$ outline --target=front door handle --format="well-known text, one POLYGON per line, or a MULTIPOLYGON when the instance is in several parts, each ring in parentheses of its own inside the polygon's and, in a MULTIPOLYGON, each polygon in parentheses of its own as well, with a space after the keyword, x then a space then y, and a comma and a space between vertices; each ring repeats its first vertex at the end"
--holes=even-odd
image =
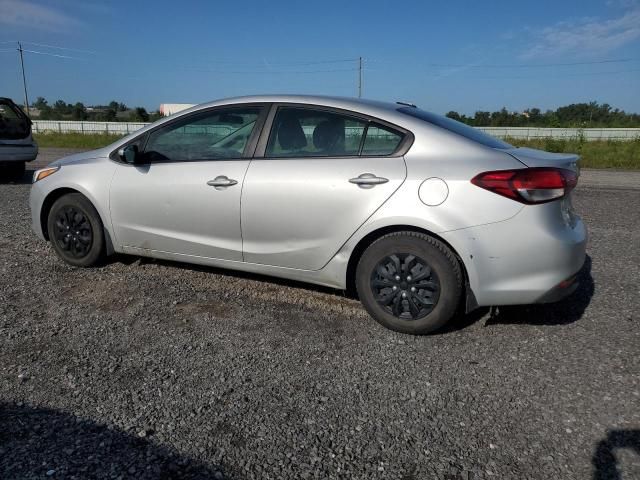
POLYGON ((349 179, 349 182, 357 185, 361 188, 368 189, 372 188, 377 185, 387 183, 389 180, 383 177, 379 177, 371 173, 363 173, 357 177, 349 179))
POLYGON ((207 185, 212 186, 216 188, 216 190, 220 190, 237 184, 238 183, 235 179, 230 179, 226 176, 217 176, 216 178, 207 182, 207 185))

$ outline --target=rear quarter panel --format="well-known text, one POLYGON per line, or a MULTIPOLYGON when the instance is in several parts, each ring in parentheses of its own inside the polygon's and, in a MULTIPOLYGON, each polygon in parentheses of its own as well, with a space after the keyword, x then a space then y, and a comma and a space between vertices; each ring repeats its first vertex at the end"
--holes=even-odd
POLYGON ((407 179, 401 187, 369 220, 363 227, 367 229, 374 229, 386 223, 400 223, 405 220, 407 225, 414 225, 436 233, 443 232, 503 221, 514 216, 522 209, 524 205, 475 186, 469 181, 482 171, 518 168, 525 168, 524 165, 506 153, 468 141, 460 136, 426 126, 420 129, 414 128, 415 142, 405 157, 407 169, 407 179), (448 193, 442 204, 431 206, 427 205, 420 199, 419 190, 424 181, 433 178, 443 179, 447 186, 448 193))
MULTIPOLYGON (((503 222, 514 217, 523 209, 524 205, 473 185, 470 180, 479 173, 492 170, 526 168, 523 164, 505 152, 486 147, 441 129, 425 125, 406 126, 415 134, 415 141, 405 158, 407 169, 407 178, 400 188, 355 232, 327 266, 327 274, 332 275, 337 284, 346 285, 346 265, 357 244, 369 234, 381 228, 403 226, 420 228, 442 237, 447 233, 481 225, 503 222), (446 199, 437 206, 429 206, 422 202, 419 193, 420 187, 424 181, 431 178, 440 178, 446 183, 448 191, 446 199)), ((472 286, 478 279, 467 243, 455 241, 461 236, 447 236, 447 240, 466 265, 472 286)))

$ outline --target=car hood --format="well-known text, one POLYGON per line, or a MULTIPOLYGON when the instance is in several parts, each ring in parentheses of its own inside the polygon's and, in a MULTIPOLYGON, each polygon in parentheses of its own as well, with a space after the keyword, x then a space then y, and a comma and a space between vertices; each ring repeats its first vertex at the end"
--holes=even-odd
POLYGON ((520 148, 504 149, 504 151, 512 156, 522 163, 529 167, 555 167, 569 169, 578 172, 578 163, 580 159, 580 155, 569 153, 555 153, 529 148, 520 148))
POLYGON ((76 153, 59 159, 49 164, 49 166, 60 166, 74 164, 94 163, 97 160, 104 159, 108 157, 111 150, 108 148, 102 148, 100 149, 83 152, 76 153))

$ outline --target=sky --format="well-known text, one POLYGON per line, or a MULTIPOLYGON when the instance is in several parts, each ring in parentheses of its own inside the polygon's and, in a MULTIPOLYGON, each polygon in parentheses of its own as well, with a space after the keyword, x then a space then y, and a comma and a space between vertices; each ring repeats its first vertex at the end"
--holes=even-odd
POLYGON ((52 103, 59 98, 71 103, 104 104, 114 100, 156 111, 161 103, 198 103, 232 96, 268 93, 291 93, 358 96, 358 58, 363 57, 362 97, 390 101, 408 101, 440 114, 453 110, 466 114, 505 107, 512 112, 535 106, 544 110, 572 103, 596 101, 631 112, 640 112, 640 0, 432 1, 331 0, 313 1, 276 0, 194 1, 0 0, 0 94, 22 103, 24 96, 16 41, 23 41, 25 70, 30 101, 41 95, 52 103))

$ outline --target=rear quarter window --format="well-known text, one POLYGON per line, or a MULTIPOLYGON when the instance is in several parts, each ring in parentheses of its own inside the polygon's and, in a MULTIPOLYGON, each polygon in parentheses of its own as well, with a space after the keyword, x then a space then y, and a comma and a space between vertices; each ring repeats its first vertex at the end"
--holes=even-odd
POLYGON ((500 149, 506 149, 513 148, 510 144, 458 121, 413 107, 403 107, 398 109, 399 112, 424 121, 481 144, 488 147, 500 149))
POLYGON ((403 139, 403 135, 396 131, 371 122, 367 129, 367 134, 363 145, 361 155, 380 156, 390 155, 396 151, 403 139))

